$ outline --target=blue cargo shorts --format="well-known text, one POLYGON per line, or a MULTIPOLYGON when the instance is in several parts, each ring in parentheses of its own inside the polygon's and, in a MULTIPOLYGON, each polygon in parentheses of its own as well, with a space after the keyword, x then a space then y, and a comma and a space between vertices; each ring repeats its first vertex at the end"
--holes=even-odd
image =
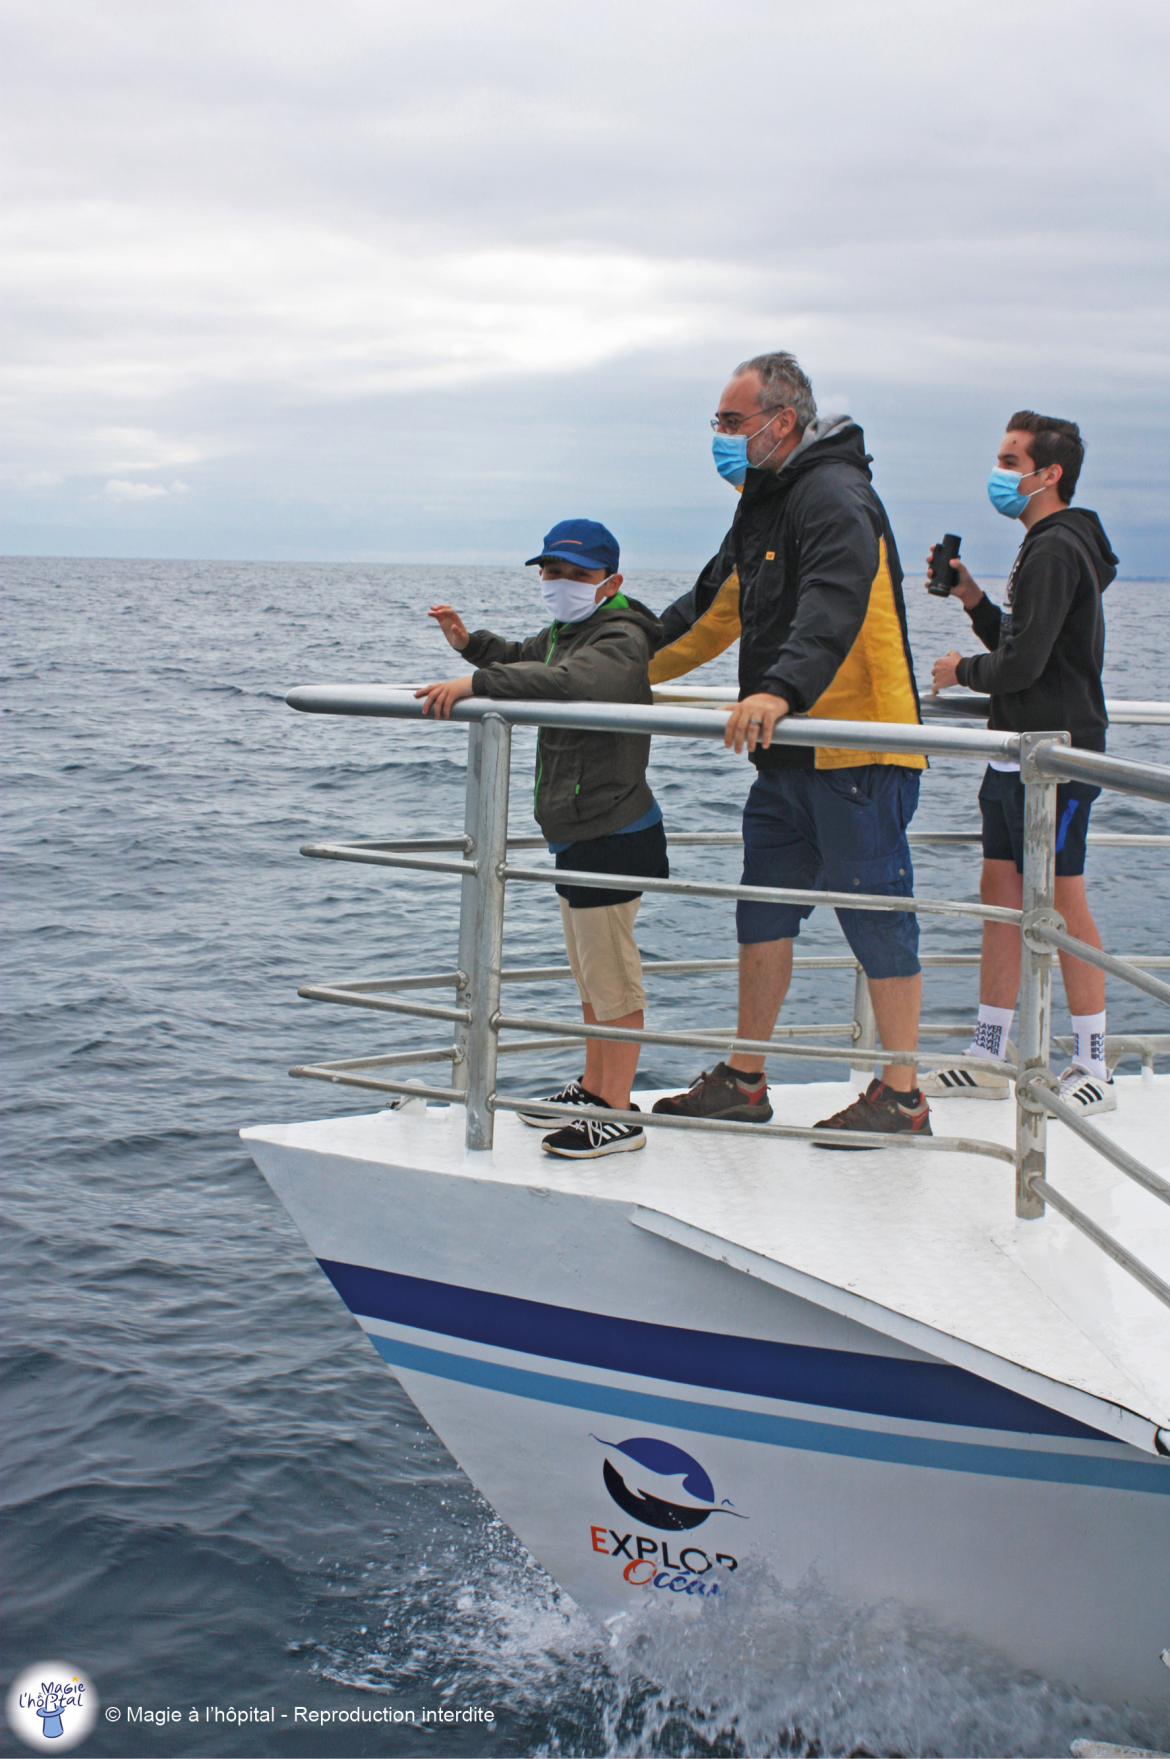
MULTIPOLYGON (((920 772, 902 766, 871 764, 819 771, 788 769, 759 772, 745 806, 743 821, 744 853, 743 884, 910 897, 913 893, 913 871, 906 831, 918 804, 920 772)), ((878 979, 918 974, 918 921, 913 913, 840 909, 836 912, 847 941, 868 977, 878 979)), ((737 905, 737 941, 742 945, 797 937, 813 907, 740 900, 737 905)))

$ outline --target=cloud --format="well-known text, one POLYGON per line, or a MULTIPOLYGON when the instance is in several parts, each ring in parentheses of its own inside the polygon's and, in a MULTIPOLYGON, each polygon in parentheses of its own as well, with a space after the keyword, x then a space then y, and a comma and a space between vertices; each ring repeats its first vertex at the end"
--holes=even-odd
POLYGON ((105 483, 104 494, 111 502, 144 502, 176 495, 186 495, 189 491, 189 485, 180 481, 174 481, 168 486, 129 480, 111 479, 105 483))
POLYGON ((108 508, 155 502, 160 520, 181 515, 172 493, 109 494, 159 471, 199 484, 172 542, 404 550, 423 542, 414 510, 443 486, 434 550, 474 548, 485 507, 541 524, 545 483, 576 480, 586 500, 638 476, 631 514, 651 534, 672 527, 672 507, 715 506, 701 426, 730 363, 765 346, 794 348, 817 385, 847 385, 881 442, 895 493, 903 477, 923 506, 951 495, 1005 409, 1044 404, 1080 416, 1117 479, 1117 513, 1133 531, 1163 530, 1161 450, 1170 359, 1163 299, 1169 238, 1158 119, 1170 12, 1139 0, 1107 11, 1081 0, 9 0, 9 129, 22 169, 3 217, 12 448, 26 471, 62 478, 23 541, 55 547, 50 504, 80 533, 95 496, 108 508))
POLYGON ((109 427, 97 431, 93 437, 93 451, 107 456, 106 468, 124 470, 149 470, 200 461, 204 455, 201 449, 189 440, 161 437, 151 429, 109 427), (118 455, 109 459, 110 452, 118 455))

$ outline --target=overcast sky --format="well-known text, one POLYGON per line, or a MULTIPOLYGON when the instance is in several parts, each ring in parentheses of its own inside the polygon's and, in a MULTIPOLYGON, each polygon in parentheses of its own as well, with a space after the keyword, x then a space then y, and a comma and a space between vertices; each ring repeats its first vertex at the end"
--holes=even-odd
POLYGON ((5 200, 8 553, 501 562, 524 558, 554 519, 584 513, 614 526, 629 564, 698 567, 716 547, 734 504, 710 463, 708 417, 735 361, 772 346, 794 349, 811 375, 822 412, 846 410, 862 423, 907 564, 946 528, 960 532, 973 567, 1002 571, 1020 533, 990 509, 983 486, 1006 415, 1023 405, 1081 420, 1089 449, 1079 502, 1099 509, 1128 574, 1170 575, 1167 486, 1166 131, 1170 7, 1162 0, 736 0, 473 0, 181 0, 3 0, 6 131, 15 165, 5 200))

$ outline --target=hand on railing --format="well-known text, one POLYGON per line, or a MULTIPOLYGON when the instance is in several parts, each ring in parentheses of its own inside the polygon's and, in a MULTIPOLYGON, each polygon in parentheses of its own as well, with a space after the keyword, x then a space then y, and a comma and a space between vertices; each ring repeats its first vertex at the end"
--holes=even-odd
POLYGON ((755 751, 758 742, 765 751, 770 748, 774 727, 790 713, 790 705, 786 699, 772 693, 758 692, 738 702, 728 715, 724 735, 725 746, 740 754, 746 745, 749 755, 755 751))
POLYGON ((962 656, 954 649, 934 661, 932 669, 932 694, 937 695, 943 690, 958 685, 957 668, 962 656))
POLYGON ((472 695, 472 674, 464 677, 440 681, 423 686, 414 691, 415 698, 425 697, 423 709, 424 716, 433 710, 435 718, 450 718, 452 708, 455 703, 472 695))

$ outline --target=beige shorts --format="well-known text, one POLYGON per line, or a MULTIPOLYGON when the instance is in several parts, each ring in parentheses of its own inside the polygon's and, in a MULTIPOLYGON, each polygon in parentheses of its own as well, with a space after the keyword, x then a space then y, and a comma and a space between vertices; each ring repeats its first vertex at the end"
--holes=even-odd
POLYGON ((632 930, 641 898, 602 907, 573 910, 562 897, 560 902, 564 934, 570 965, 583 1003, 591 1005, 600 1024, 643 1009, 645 1004, 640 955, 632 930))

